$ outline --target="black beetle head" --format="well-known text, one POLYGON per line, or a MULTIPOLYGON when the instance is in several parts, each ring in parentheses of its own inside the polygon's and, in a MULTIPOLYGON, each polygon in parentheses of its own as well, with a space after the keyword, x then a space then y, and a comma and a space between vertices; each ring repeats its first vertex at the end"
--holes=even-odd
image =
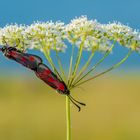
POLYGON ((7 49, 6 46, 2 46, 4 47, 0 48, 0 52, 1 50, 4 54, 5 53, 7 49))

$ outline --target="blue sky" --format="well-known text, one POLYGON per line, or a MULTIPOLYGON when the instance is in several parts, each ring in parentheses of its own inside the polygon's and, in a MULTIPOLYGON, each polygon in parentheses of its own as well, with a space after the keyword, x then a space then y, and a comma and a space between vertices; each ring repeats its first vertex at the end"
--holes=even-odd
MULTIPOLYGON (((139 11, 140 7, 140 0, 21 0, 23 1, 17 0, 0 0, 0 26, 2 27, 8 23, 30 24, 31 23, 38 20, 41 21, 53 20, 54 21, 59 20, 63 21, 67 23, 73 18, 77 16, 83 15, 87 15, 90 18, 94 19, 96 18, 99 22, 104 23, 106 23, 110 21, 119 21, 132 27, 136 29, 140 29, 140 15, 139 11)), ((123 66, 124 68, 127 67, 132 68, 130 69, 136 68, 140 71, 140 55, 134 53, 123 66)), ((112 56, 107 59, 106 64, 108 64, 121 57, 125 54, 126 54, 127 50, 123 48, 119 47, 118 47, 112 56), (112 61, 112 57, 113 58, 115 59, 112 61)), ((18 65, 10 61, 9 63, 0 53, 0 59, 1 71, 9 67, 14 70, 18 68, 18 65)))

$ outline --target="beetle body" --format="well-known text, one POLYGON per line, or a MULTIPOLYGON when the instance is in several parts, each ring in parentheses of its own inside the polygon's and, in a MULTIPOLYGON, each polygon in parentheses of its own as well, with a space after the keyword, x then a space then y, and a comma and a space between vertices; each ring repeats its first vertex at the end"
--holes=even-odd
POLYGON ((70 92, 67 87, 64 81, 60 80, 55 73, 53 73, 49 67, 44 64, 43 63, 42 59, 39 56, 26 53, 22 52, 23 51, 18 50, 14 47, 2 46, 4 47, 0 48, 0 52, 1 50, 3 53, 8 59, 13 60, 29 69, 35 72, 36 76, 43 81, 48 85, 53 88, 59 93, 63 95, 67 95, 73 104, 75 104, 78 108, 80 112, 81 107, 76 104, 77 103, 81 105, 85 105, 85 104, 78 101, 73 98, 70 94, 70 92))
POLYGON ((66 84, 62 81, 60 81, 58 77, 44 64, 40 63, 38 66, 36 71, 35 72, 37 76, 38 77, 50 86, 58 91, 58 93, 64 94, 68 95, 69 94, 69 90, 67 88, 66 84))
POLYGON ((38 78, 42 80, 47 84, 53 88, 59 92, 57 93, 65 94, 69 94, 69 90, 67 88, 66 84, 57 77, 49 68, 49 67, 42 63, 42 59, 39 56, 26 53, 24 53, 20 51, 13 47, 3 47, 1 50, 7 58, 13 60, 26 67, 34 71, 38 78))
POLYGON ((2 51, 7 58, 15 61, 32 70, 36 69, 38 66, 38 64, 42 63, 42 59, 39 57, 35 55, 24 53, 20 51, 15 48, 11 47, 7 47, 6 49, 2 49, 2 51))

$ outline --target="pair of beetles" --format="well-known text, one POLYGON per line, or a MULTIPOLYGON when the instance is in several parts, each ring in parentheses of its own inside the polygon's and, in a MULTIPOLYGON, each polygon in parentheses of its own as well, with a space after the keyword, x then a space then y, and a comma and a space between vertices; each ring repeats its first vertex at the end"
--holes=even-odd
POLYGON ((81 110, 80 106, 78 104, 86 106, 85 105, 85 104, 78 101, 73 98, 70 94, 70 92, 65 83, 57 77, 57 75, 53 73, 49 67, 45 65, 40 57, 36 55, 25 53, 19 50, 15 47, 13 47, 9 46, 6 42, 6 45, 1 48, 0 49, 0 50, 8 59, 13 60, 31 70, 34 71, 37 77, 42 80, 47 84, 56 90, 59 93, 68 96, 72 103, 78 107, 79 111, 81 110))

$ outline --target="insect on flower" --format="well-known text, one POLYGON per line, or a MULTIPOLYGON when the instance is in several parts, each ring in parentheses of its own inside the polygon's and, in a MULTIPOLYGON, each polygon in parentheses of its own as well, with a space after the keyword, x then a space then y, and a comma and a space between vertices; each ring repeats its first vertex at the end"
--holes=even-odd
POLYGON ((60 94, 68 96, 72 103, 78 107, 79 111, 81 110, 80 106, 78 104, 86 106, 85 105, 85 104, 78 101, 73 98, 70 94, 70 92, 66 85, 64 81, 60 80, 55 73, 53 73, 49 67, 42 63, 42 59, 39 56, 31 54, 26 53, 19 50, 15 47, 10 47, 6 42, 6 45, 1 48, 0 49, 7 58, 16 61, 18 63, 19 63, 31 70, 35 72, 36 76, 43 81, 48 85, 55 89, 60 94))

